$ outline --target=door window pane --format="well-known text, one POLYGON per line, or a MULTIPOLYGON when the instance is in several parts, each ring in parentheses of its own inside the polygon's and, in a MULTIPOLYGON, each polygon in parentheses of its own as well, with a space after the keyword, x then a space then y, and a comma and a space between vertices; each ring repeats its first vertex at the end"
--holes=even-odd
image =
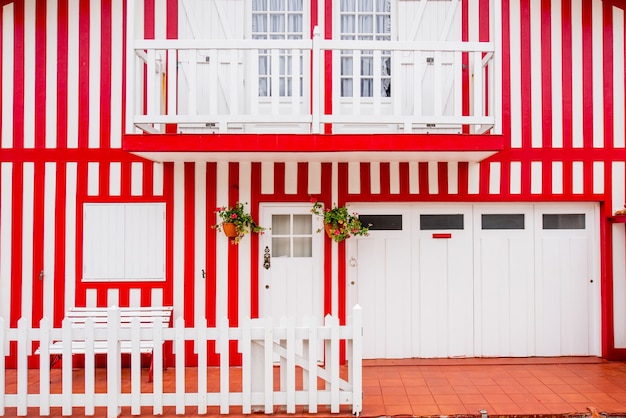
POLYGON ((274 214, 272 218, 271 235, 272 233, 272 257, 312 257, 312 238, 313 234, 312 215, 308 214, 304 215, 300 215, 282 214, 278 215, 274 214))
POLYGON ((463 214, 443 214, 439 215, 420 215, 420 230, 460 230, 464 229, 463 214))
POLYGON ((585 214, 543 214, 543 230, 568 229, 585 229, 585 214))
POLYGON ((519 229, 523 230, 525 227, 525 221, 524 214, 481 214, 481 228, 484 230, 504 230, 519 229))
POLYGON ((380 230, 402 230, 402 215, 368 215, 360 214, 359 217, 360 222, 365 226, 369 225, 368 229, 371 231, 380 230))

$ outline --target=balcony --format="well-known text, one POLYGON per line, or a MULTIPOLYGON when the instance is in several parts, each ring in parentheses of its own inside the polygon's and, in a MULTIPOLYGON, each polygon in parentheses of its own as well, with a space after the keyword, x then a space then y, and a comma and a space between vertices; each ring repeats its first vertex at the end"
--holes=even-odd
POLYGON ((364 41, 323 39, 316 27, 312 39, 302 40, 191 39, 161 40, 135 39, 128 52, 126 134, 142 133, 163 134, 166 126, 175 126, 178 134, 236 133, 245 134, 435 134, 499 134, 500 128, 501 72, 495 42, 405 41, 364 41), (371 76, 362 76, 361 62, 373 62, 371 76))

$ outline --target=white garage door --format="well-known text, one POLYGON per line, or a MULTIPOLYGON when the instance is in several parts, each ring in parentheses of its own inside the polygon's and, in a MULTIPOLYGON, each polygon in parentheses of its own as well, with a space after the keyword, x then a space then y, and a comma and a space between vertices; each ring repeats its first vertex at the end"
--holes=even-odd
POLYGON ((492 356, 600 355, 598 247, 595 225, 597 207, 591 204, 527 205, 442 205, 407 204, 401 205, 352 206, 366 222, 374 224, 368 237, 348 241, 348 307, 358 302, 364 309, 364 355, 369 358, 492 356))

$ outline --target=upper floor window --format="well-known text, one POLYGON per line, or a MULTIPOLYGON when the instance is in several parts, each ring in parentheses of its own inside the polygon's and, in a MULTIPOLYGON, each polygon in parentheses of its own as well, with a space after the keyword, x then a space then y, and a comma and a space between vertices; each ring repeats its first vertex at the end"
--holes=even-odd
MULTIPOLYGON (((356 93, 354 88, 360 87, 360 97, 372 97, 378 94, 382 97, 391 97, 391 51, 383 51, 379 59, 375 61, 374 50, 364 50, 357 54, 350 50, 344 50, 341 54, 341 97, 353 97, 356 93), (380 74, 380 92, 375 92, 375 82, 374 78, 377 73, 380 74), (355 58, 360 66, 360 71, 355 71, 355 58), (375 66, 379 67, 380 71, 376 71, 375 66)), ((364 40, 391 41, 391 0, 341 0, 340 7, 340 22, 341 40, 364 40)))
MULTIPOLYGON (((303 0, 252 0, 252 39, 268 39, 283 40, 303 39, 304 27, 303 0)), ((278 88, 278 94, 282 97, 288 97, 294 94, 302 96, 303 80, 303 57, 301 53, 294 54, 289 50, 259 50, 258 62, 259 86, 259 96, 267 97, 277 93, 273 90, 278 88), (278 86, 272 85, 272 74, 278 73, 278 86), (299 68, 299 74, 293 75, 294 59, 298 59, 295 68, 299 68), (274 60, 272 54, 277 54, 274 60)))

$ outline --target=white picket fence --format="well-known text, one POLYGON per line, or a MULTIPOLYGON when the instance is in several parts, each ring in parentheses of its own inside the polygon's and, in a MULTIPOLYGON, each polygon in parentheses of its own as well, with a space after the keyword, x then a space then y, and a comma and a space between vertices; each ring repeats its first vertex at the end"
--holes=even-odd
POLYGON ((84 415, 95 415, 95 407, 106 407, 108 417, 118 416, 124 407, 129 407, 132 415, 142 414, 141 408, 151 406, 153 415, 163 414, 163 407, 174 406, 177 414, 185 414, 185 407, 193 407, 198 414, 207 414, 207 407, 219 407, 219 414, 229 414, 233 405, 246 415, 255 412, 273 413, 276 407, 282 407, 289 413, 296 413, 296 406, 304 406, 309 413, 318 413, 318 406, 330 407, 330 413, 339 413, 342 404, 352 406, 352 414, 359 415, 362 409, 362 326, 361 307, 355 306, 347 325, 340 325, 336 317, 326 316, 323 325, 296 325, 294 320, 284 319, 277 325, 270 319, 253 319, 232 328, 224 317, 216 328, 199 325, 187 329, 182 318, 176 319, 172 328, 140 328, 139 321, 133 321, 130 328, 123 328, 114 320, 120 316, 116 307, 108 309, 109 324, 106 329, 95 328, 89 320, 83 330, 72 329, 68 321, 64 321, 62 328, 53 328, 47 318, 42 319, 39 328, 30 328, 22 318, 16 328, 8 328, 0 317, 0 360, 9 354, 10 342, 17 343, 17 369, 6 369, 4 360, 0 361, 0 416, 6 415, 8 408, 16 408, 17 416, 26 416, 29 408, 38 408, 37 414, 44 416, 50 415, 51 408, 60 407, 63 415, 72 415, 74 408, 84 408, 84 415), (77 393, 72 392, 74 374, 71 361, 62 361, 61 378, 51 380, 50 357, 46 350, 50 342, 63 339, 65 355, 70 357, 71 341, 85 341, 84 387, 77 393), (154 340, 153 367, 154 375, 151 390, 142 392, 141 356, 139 350, 140 340, 154 340), (94 341, 107 341, 106 391, 96 390, 96 369, 93 351, 94 341), (197 389, 186 391, 185 343, 192 341, 198 358, 197 389), (211 392, 207 375, 207 344, 213 340, 219 356, 219 389, 211 392), (231 341, 237 341, 242 360, 240 388, 231 386, 229 348, 231 341), (129 374, 130 384, 126 383, 123 390, 120 341, 130 341, 131 347, 129 374), (164 348, 162 344, 172 340, 175 366, 163 371, 164 348), (28 358, 39 347, 42 351, 36 374, 28 370, 28 358), (174 373, 174 391, 164 390, 164 373, 174 373), (340 344, 345 341, 347 366, 340 365, 340 344), (274 382, 274 368, 279 368, 279 382, 274 382), (325 381, 321 386, 317 379, 325 381))

